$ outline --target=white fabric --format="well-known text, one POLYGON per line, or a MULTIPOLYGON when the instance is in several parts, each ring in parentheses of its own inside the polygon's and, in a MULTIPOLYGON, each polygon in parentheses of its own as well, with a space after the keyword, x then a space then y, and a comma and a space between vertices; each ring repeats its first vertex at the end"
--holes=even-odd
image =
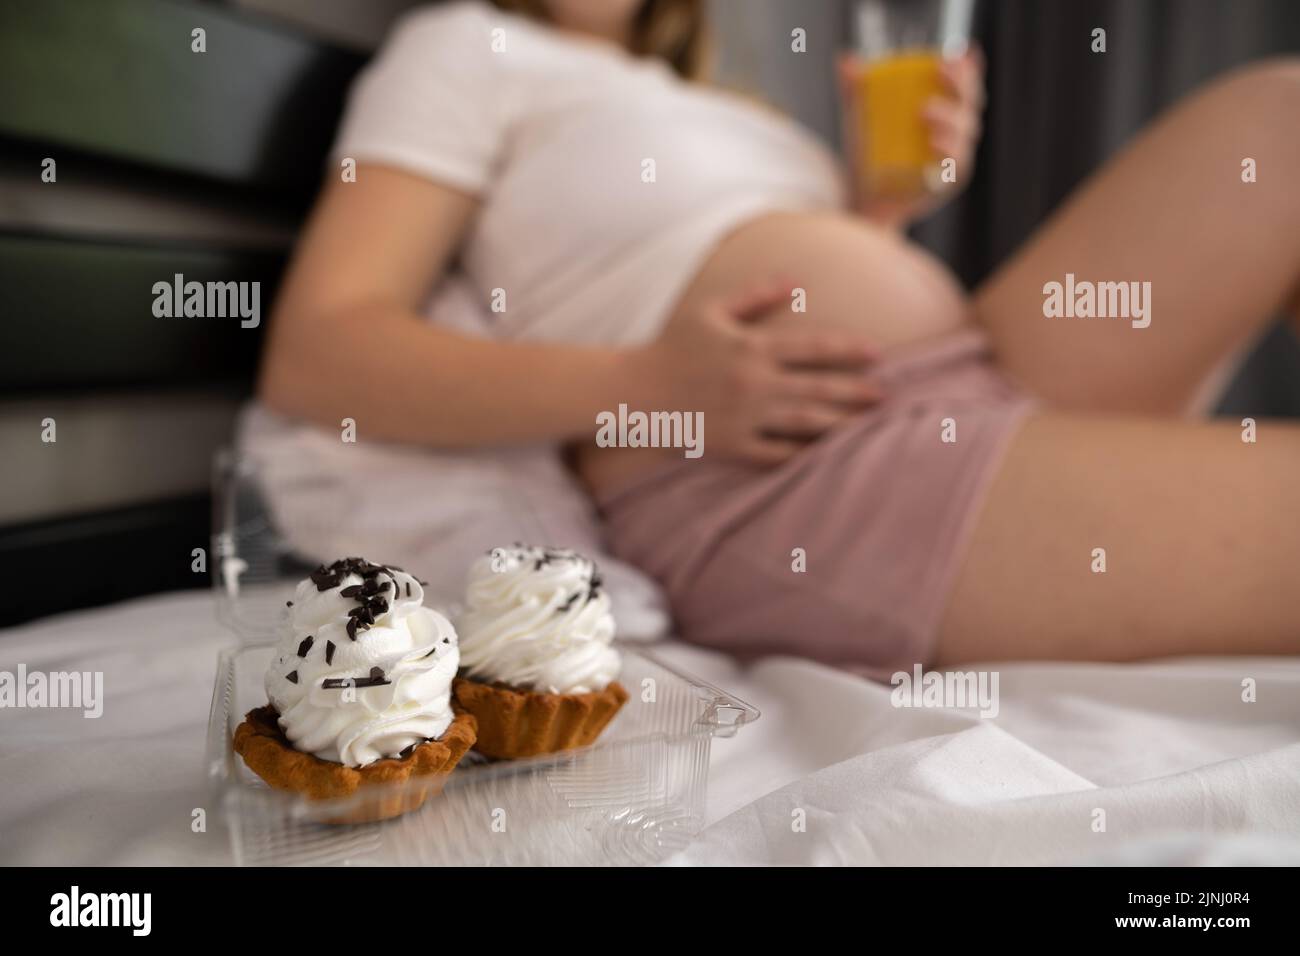
POLYGON ((772 864, 997 865, 1257 863, 1300 864, 1300 660, 1293 658, 1183 659, 1128 665, 1023 663, 988 665, 1000 673, 1000 711, 995 719, 981 719, 973 712, 894 708, 890 688, 796 658, 772 658, 745 668, 698 649, 681 647, 676 662, 750 698, 764 713, 755 726, 716 746, 708 818, 718 821, 673 862, 684 864, 772 864), (1256 680, 1257 701, 1242 701, 1244 679, 1256 680), (807 832, 792 831, 796 809, 806 811, 807 832), (1105 810, 1106 832, 1093 832, 1094 810, 1105 810))
POLYGON ((491 313, 493 336, 536 340, 630 344, 653 340, 687 281, 724 233, 764 211, 834 207, 844 198, 835 160, 812 136, 787 118, 727 93, 680 80, 661 59, 631 57, 609 43, 574 38, 477 1, 418 9, 398 22, 383 49, 355 84, 333 154, 392 165, 480 196, 481 205, 460 252, 460 263, 483 304, 503 290, 505 310, 491 313), (645 181, 646 162, 654 162, 654 181, 645 181))
MULTIPOLYGON (((1300 862, 1300 660, 1256 658, 1195 659, 1136 665, 1017 664, 1000 668, 1001 713, 990 722, 962 713, 894 709, 886 687, 806 661, 777 657, 749 666, 683 644, 667 643, 658 652, 675 664, 743 697, 764 711, 757 723, 713 744, 706 831, 672 862, 684 864, 856 863, 941 864, 1300 862), (1257 680, 1258 702, 1241 702, 1241 680, 1257 680), (1107 832, 1092 832, 1093 809, 1107 810, 1107 832), (806 810, 807 832, 791 832, 793 809, 806 810)), ((215 623, 207 594, 155 597, 0 631, 0 670, 102 670, 107 700, 98 721, 64 711, 1 711, 0 864, 220 863, 228 861, 228 845, 203 782, 205 729, 218 649, 231 638, 215 623), (193 833, 190 824, 195 807, 209 810, 207 833, 193 833)))

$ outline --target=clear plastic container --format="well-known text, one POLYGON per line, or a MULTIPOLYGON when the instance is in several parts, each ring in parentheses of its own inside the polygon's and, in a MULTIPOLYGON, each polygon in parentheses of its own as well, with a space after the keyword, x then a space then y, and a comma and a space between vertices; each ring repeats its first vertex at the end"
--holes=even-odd
POLYGON ((676 670, 636 645, 620 644, 625 662, 620 679, 631 697, 594 746, 578 751, 521 761, 488 761, 471 752, 419 809, 382 822, 341 825, 325 821, 351 818, 370 805, 411 794, 411 783, 370 788, 344 800, 316 801, 268 788, 232 750, 233 733, 247 711, 266 704, 263 677, 271 656, 271 637, 287 596, 309 568, 278 535, 258 490, 256 465, 225 455, 217 463, 213 553, 218 616, 235 634, 238 642, 220 655, 209 723, 208 765, 230 832, 234 857, 237 864, 450 865, 629 865, 659 862, 686 844, 702 825, 711 741, 716 736, 729 736, 760 715, 754 707, 703 681, 676 670))

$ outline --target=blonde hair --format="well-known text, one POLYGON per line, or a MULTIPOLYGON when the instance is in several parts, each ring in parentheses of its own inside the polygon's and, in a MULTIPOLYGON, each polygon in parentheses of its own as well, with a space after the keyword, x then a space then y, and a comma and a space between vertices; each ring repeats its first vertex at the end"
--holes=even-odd
MULTIPOLYGON (((708 68, 708 48, 704 0, 644 0, 634 17, 629 46, 630 52, 636 55, 659 57, 666 61, 678 74, 687 79, 702 79, 708 68)), ((543 22, 551 22, 544 0, 492 0, 496 6, 509 12, 521 13, 543 22)))

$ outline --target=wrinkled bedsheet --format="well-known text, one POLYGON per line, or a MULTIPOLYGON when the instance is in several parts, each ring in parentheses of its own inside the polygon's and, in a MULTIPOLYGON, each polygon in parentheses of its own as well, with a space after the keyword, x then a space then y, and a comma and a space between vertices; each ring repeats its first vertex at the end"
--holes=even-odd
MULTIPOLYGON (((895 707, 889 687, 796 658, 769 658, 750 665, 673 641, 657 645, 658 655, 755 704, 763 716, 731 738, 714 741, 705 830, 672 864, 829 864, 1300 863, 1300 660, 1240 658, 1174 660, 1141 665, 1017 664, 999 666, 998 716, 984 719, 973 709, 895 707), (1242 700, 1245 680, 1253 681, 1255 700, 1242 700)), ((147 598, 0 631, 0 671, 102 671, 105 676, 104 715, 94 720, 66 710, 0 709, 0 864, 222 864, 230 861, 227 835, 218 824, 197 833, 192 821, 211 799, 204 775, 204 743, 217 651, 234 639, 214 621, 209 595, 195 592, 147 598)))

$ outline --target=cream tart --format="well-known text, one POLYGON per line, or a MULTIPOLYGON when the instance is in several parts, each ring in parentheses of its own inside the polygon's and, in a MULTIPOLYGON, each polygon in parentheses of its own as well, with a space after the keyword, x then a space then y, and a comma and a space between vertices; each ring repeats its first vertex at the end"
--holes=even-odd
POLYGON ((629 697, 617 680, 622 657, 611 644, 616 630, 609 600, 595 563, 574 551, 517 544, 507 548, 496 548, 476 561, 470 569, 464 610, 457 618, 462 670, 453 687, 455 701, 477 719, 476 750, 492 758, 511 759, 558 752, 592 744, 629 697))
POLYGON ((264 681, 270 704, 249 712, 234 734, 234 748, 253 771, 274 788, 298 792, 311 799, 347 798, 368 784, 406 784, 369 790, 359 807, 330 822, 361 822, 395 816, 419 807, 441 784, 475 741, 475 718, 452 701, 451 686, 460 664, 456 631, 445 617, 424 606, 422 583, 402 569, 347 557, 318 569, 300 583, 287 607, 279 641, 264 681))

